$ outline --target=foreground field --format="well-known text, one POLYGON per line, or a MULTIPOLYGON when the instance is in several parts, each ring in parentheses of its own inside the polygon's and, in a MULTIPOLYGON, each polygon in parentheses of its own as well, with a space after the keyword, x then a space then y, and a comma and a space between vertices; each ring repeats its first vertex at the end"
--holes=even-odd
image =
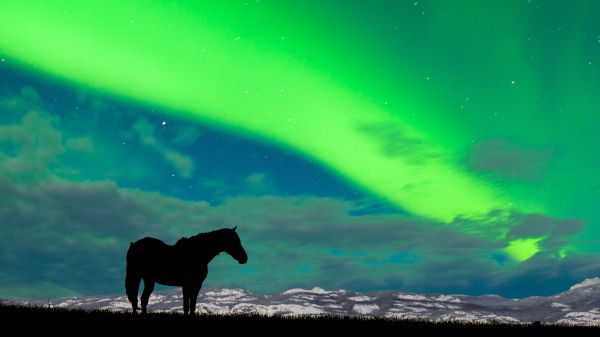
POLYGON ((72 310, 34 306, 0 305, 0 318, 4 329, 19 328, 28 332, 75 334, 83 331, 97 333, 145 332, 154 334, 163 333, 171 335, 180 331, 189 331, 203 335, 212 334, 216 331, 224 335, 237 334, 254 335, 258 332, 262 335, 278 334, 276 335, 327 333, 331 331, 336 335, 345 334, 351 335, 395 332, 403 335, 424 332, 444 333, 448 332, 482 336, 489 333, 499 334, 536 335, 600 335, 600 328, 528 324, 484 324, 453 322, 436 323, 418 320, 401 320, 393 319, 332 316, 302 316, 292 317, 255 315, 251 314, 235 315, 199 315, 195 317, 186 317, 180 314, 170 313, 151 313, 145 316, 97 310, 72 310))

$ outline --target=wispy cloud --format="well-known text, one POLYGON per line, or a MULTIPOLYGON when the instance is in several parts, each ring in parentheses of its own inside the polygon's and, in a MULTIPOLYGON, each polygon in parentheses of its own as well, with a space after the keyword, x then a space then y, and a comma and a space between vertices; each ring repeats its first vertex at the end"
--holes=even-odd
MULTIPOLYGON (((160 140, 155 135, 156 127, 143 117, 141 117, 132 125, 132 129, 138 137, 140 143, 149 147, 155 150, 169 163, 177 170, 178 174, 185 178, 191 177, 195 166, 194 160, 190 157, 169 146, 160 140)), ((188 142, 190 138, 186 136, 185 139, 188 142)), ((179 140, 180 143, 183 140, 179 140)))
POLYGON ((501 177, 506 177, 523 180, 538 181, 543 177, 544 171, 548 164, 552 156, 552 152, 547 149, 537 149, 524 147, 516 145, 506 140, 497 139, 493 139, 477 143, 472 149, 469 159, 469 164, 473 170, 492 173, 501 177))
POLYGON ((176 129, 175 135, 171 141, 175 144, 180 145, 189 145, 194 143, 202 134, 198 127, 191 125, 185 125, 181 126, 177 126, 176 129))
POLYGON ((0 125, 0 144, 4 150, 0 152, 0 170, 6 175, 25 180, 42 178, 47 175, 46 167, 54 162, 59 154, 63 153, 65 149, 62 143, 62 135, 52 126, 50 118, 43 118, 37 111, 29 111, 22 118, 21 123, 10 125, 0 125))

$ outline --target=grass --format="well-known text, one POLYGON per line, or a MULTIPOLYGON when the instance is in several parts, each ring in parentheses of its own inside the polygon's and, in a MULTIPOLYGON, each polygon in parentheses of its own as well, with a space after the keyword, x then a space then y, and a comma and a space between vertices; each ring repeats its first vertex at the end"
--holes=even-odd
POLYGON ((551 325, 513 324, 492 323, 434 322, 422 320, 411 320, 338 316, 265 316, 256 314, 200 315, 193 317, 188 317, 175 313, 150 313, 146 315, 133 315, 129 313, 94 310, 79 310, 26 305, 0 305, 0 320, 4 329, 19 328, 31 332, 38 331, 44 333, 80 333, 83 329, 93 335, 97 333, 148 332, 155 335, 161 332, 174 336, 177 331, 193 331, 201 335, 217 335, 244 334, 249 336, 269 334, 288 335, 296 336, 306 334, 311 337, 315 334, 321 335, 332 331, 337 336, 344 334, 354 336, 365 333, 369 337, 377 333, 386 335, 406 334, 459 332, 463 335, 471 335, 484 336, 489 333, 528 335, 558 335, 562 336, 583 335, 600 335, 600 328, 551 325))

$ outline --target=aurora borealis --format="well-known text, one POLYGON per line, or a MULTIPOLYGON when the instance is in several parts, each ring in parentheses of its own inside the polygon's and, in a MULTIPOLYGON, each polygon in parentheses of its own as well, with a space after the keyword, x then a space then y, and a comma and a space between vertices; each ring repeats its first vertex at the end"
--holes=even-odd
POLYGON ((552 293, 599 272, 600 219, 596 204, 600 193, 598 132, 600 27, 594 15, 600 8, 595 1, 465 1, 297 2, 260 0, 223 2, 140 2, 7 1, 0 12, 0 186, 0 225, 3 231, 0 297, 121 292, 122 258, 128 242, 147 235, 170 239, 237 224, 251 259, 246 267, 231 269, 217 260, 206 284, 273 291, 291 287, 349 288, 358 290, 393 289, 431 292, 494 293, 515 296, 552 293), (99 269, 104 270, 103 284, 91 284, 88 278, 99 269), (85 256, 90 271, 76 268, 85 256), (88 252, 76 243, 86 241, 88 252))

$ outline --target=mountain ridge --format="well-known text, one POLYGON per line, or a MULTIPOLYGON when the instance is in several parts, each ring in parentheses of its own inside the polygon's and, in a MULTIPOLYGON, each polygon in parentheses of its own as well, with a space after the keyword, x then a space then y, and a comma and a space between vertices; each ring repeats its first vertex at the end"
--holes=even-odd
MULTIPOLYGON (((500 322, 507 323, 541 322, 573 325, 600 326, 600 278, 591 278, 572 286, 566 291, 550 296, 534 296, 521 299, 509 299, 496 295, 473 296, 458 294, 423 294, 394 291, 382 291, 363 293, 340 289, 336 290, 328 290, 318 287, 307 289, 297 288, 289 289, 279 293, 261 294, 238 288, 211 288, 201 291, 198 297, 197 312, 203 314, 256 313, 266 315, 330 315, 383 317, 405 319, 422 319, 434 321, 460 321, 478 323, 500 322)), ((46 301, 5 300, 2 302, 39 305, 61 308, 94 309, 117 311, 127 311, 132 309, 125 296, 89 296, 46 301)), ((150 297, 149 310, 161 312, 182 312, 182 296, 180 287, 170 290, 158 292, 150 297)))

